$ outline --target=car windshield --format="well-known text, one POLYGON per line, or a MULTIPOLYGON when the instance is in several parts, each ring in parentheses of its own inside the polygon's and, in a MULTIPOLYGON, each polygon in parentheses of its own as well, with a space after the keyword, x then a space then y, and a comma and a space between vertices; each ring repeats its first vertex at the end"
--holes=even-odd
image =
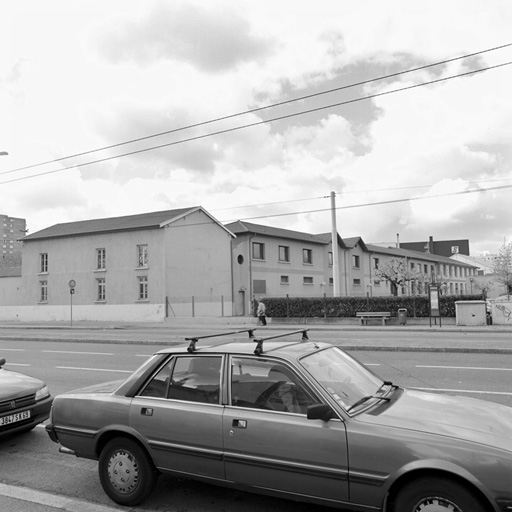
POLYGON ((344 408, 348 409, 363 398, 373 395, 379 391, 383 385, 383 381, 350 356, 337 347, 332 347, 309 355, 301 359, 301 363, 320 385, 344 408))

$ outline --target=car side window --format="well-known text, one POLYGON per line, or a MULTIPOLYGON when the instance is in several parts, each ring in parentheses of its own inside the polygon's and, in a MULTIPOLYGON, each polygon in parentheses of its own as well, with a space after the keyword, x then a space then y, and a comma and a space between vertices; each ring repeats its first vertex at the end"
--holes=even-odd
POLYGON ((220 389, 220 381, 222 358, 218 356, 195 356, 187 356, 175 357, 154 376, 139 396, 146 396, 206 403, 219 403, 220 389))
POLYGON ((177 357, 169 387, 168 398, 172 399, 219 404, 221 367, 222 359, 218 356, 204 356, 195 355, 187 356, 177 357))
POLYGON ((284 365, 275 361, 265 360, 258 358, 233 358, 231 368, 231 406, 245 407, 301 414, 306 414, 308 406, 318 402, 302 383, 291 369, 284 365))
POLYGON ((173 360, 171 360, 157 372, 157 374, 152 378, 139 395, 140 396, 146 396, 158 398, 166 398, 168 393, 169 378, 170 378, 173 360))

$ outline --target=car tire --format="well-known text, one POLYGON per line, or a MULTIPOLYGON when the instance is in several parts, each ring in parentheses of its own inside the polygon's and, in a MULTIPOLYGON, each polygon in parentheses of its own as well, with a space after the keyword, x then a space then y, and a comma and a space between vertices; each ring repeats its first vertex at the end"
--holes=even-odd
POLYGON ((108 442, 101 452, 98 466, 100 481, 105 493, 116 503, 127 506, 135 506, 146 500, 155 488, 159 474, 145 449, 136 442, 130 439, 119 437, 108 442))
POLYGON ((450 479, 442 479, 438 478, 424 477, 408 483, 399 491, 394 501, 393 512, 485 512, 486 509, 475 495, 467 489, 458 483, 450 479))

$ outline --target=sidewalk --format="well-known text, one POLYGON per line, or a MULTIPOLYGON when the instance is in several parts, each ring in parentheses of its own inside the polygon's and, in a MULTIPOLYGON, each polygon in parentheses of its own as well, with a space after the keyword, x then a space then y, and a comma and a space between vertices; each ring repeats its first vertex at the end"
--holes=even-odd
POLYGON ((121 509, 83 501, 78 499, 68 498, 63 496, 35 490, 27 487, 23 487, 8 485, 0 483, 0 494, 2 503, 0 506, 0 511, 19 512, 52 512, 56 511, 77 512, 115 512, 121 509))
MULTIPOLYGON (((271 322, 266 326, 257 326, 257 320, 251 317, 239 318, 226 317, 221 319, 177 319, 163 323, 85 322, 74 322, 72 326, 67 322, 29 323, 0 323, 0 341, 14 341, 22 339, 26 341, 60 341, 88 343, 151 344, 170 346, 185 342, 186 337, 253 329, 255 337, 270 337, 283 333, 307 329, 310 339, 334 342, 347 350, 398 351, 478 352, 487 353, 512 353, 512 325, 458 326, 442 321, 442 326, 425 324, 389 325, 362 326, 357 324, 324 324, 316 322, 310 325, 300 321, 283 323, 271 322)), ((243 337, 241 332, 237 337, 243 337)))

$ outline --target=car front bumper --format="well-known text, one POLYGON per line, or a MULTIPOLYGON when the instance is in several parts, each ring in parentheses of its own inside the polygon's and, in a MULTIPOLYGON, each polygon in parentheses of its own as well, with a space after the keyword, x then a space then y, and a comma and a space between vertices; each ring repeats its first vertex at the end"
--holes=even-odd
POLYGON ((50 415, 51 406, 54 398, 50 396, 49 397, 27 407, 11 411, 7 414, 1 415, 4 417, 15 414, 22 413, 26 411, 30 411, 30 418, 0 426, 0 436, 13 434, 14 433, 26 431, 31 429, 48 419, 50 415))

